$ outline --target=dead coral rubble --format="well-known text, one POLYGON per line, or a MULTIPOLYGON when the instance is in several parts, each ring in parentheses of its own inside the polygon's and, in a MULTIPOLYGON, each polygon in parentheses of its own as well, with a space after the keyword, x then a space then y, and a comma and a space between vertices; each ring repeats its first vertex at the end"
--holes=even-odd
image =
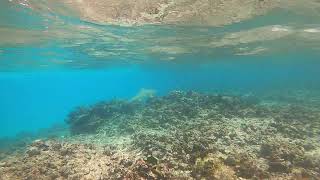
POLYGON ((25 154, 8 158, 1 164, 0 171, 3 175, 2 179, 39 176, 43 179, 57 178, 64 179, 177 179, 320 179, 320 148, 319 139, 320 135, 319 108, 313 108, 280 104, 276 105, 268 105, 254 98, 234 96, 199 94, 195 92, 185 92, 175 91, 166 96, 150 98, 144 102, 126 101, 117 101, 105 102, 83 109, 79 109, 71 113, 67 121, 74 135, 59 141, 35 141, 27 150, 25 154), (106 139, 116 139, 107 143, 101 143, 106 139))
MULTIPOLYGON (((123 159, 128 158, 125 154, 116 153, 111 155, 104 154, 102 149, 90 144, 76 144, 64 143, 56 141, 46 141, 38 140, 30 145, 25 154, 7 159, 4 163, 0 164, 1 180, 24 179, 109 179, 111 174, 116 176, 115 169, 121 169, 121 164, 123 164, 123 159)), ((127 167, 131 165, 127 162, 124 166, 127 167)))

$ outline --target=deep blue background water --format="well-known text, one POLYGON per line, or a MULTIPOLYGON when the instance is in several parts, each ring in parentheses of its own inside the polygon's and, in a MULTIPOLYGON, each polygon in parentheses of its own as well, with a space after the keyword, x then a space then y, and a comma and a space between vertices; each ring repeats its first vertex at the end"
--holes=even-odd
POLYGON ((151 89, 155 89, 160 96, 170 91, 175 90, 220 91, 224 92, 231 91, 240 91, 244 93, 279 90, 298 89, 320 90, 320 85, 319 72, 320 64, 317 60, 317 56, 308 56, 302 54, 283 57, 236 57, 229 59, 208 63, 171 65, 165 64, 132 65, 119 66, 96 70, 58 70, 44 71, 4 72, 0 73, 0 136, 11 136, 22 131, 35 131, 41 128, 51 127, 54 124, 64 122, 67 115, 74 107, 82 105, 89 105, 102 100, 106 100, 114 98, 124 98, 128 99, 135 95, 142 88, 151 89))

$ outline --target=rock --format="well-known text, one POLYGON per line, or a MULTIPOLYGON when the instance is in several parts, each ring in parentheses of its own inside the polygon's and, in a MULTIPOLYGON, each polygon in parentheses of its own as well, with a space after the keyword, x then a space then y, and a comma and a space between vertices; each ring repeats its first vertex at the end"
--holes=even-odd
POLYGON ((149 166, 147 164, 144 160, 140 159, 138 161, 137 159, 136 166, 137 167, 135 167, 137 171, 140 175, 144 176, 148 175, 148 174, 150 170, 149 166))
POLYGON ((132 165, 133 163, 134 162, 128 159, 122 159, 120 163, 122 165, 125 167, 128 167, 132 165))
POLYGON ((314 150, 316 147, 313 143, 309 142, 308 142, 304 144, 303 147, 306 151, 314 150))
POLYGON ((73 149, 70 147, 66 148, 62 148, 59 152, 61 156, 65 156, 70 155, 73 153, 73 149))
POLYGON ((108 146, 110 145, 103 147, 103 154, 109 156, 111 156, 115 154, 115 151, 116 147, 112 146, 108 146))
POLYGON ((151 155, 149 155, 146 160, 147 163, 153 165, 159 164, 158 163, 158 159, 155 157, 151 155))
POLYGON ((0 162, 0 167, 6 167, 8 164, 5 162, 0 162))
POLYGON ((262 144, 260 150, 260 152, 261 156, 266 157, 270 157, 272 155, 273 151, 273 147, 271 145, 267 144, 262 144))
POLYGON ((224 162, 226 162, 224 163, 230 166, 235 166, 237 163, 236 157, 235 159, 233 156, 228 156, 225 160, 224 162))
POLYGON ((39 150, 46 151, 49 149, 49 145, 44 141, 40 139, 34 141, 33 142, 31 145, 33 147, 35 147, 39 149, 39 150))
POLYGON ((288 173, 292 171, 291 170, 292 166, 290 162, 282 161, 283 162, 277 161, 279 162, 269 162, 269 170, 272 172, 284 173, 288 173))
POLYGON ((62 167, 61 167, 59 171, 61 176, 67 178, 71 173, 69 168, 64 166, 62 167))
POLYGON ((53 142, 51 146, 54 151, 59 151, 62 147, 63 146, 59 143, 55 142, 54 143, 53 142))
POLYGON ((34 156, 42 154, 41 153, 41 152, 38 148, 34 147, 32 147, 28 149, 26 153, 29 155, 27 156, 34 156))

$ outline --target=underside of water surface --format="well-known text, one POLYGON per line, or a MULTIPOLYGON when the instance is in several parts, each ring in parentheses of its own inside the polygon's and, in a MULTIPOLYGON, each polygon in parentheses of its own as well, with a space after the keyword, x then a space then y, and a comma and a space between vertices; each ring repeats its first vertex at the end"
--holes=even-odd
POLYGON ((139 0, 132 1, 116 0, 1 0, 0 5, 0 180, 88 180, 121 179, 135 180, 170 179, 228 180, 245 179, 320 179, 320 2, 316 0, 139 0))

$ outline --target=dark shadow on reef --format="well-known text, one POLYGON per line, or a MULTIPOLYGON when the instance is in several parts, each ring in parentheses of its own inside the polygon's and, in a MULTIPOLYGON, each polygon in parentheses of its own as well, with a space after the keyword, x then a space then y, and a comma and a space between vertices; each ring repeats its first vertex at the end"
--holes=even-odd
POLYGON ((10 157, 0 163, 0 172, 3 180, 24 177, 31 179, 37 178, 44 179, 320 179, 320 146, 319 142, 320 134, 320 111, 319 107, 295 104, 267 103, 253 96, 212 95, 193 92, 186 92, 174 91, 166 96, 150 98, 144 101, 125 101, 115 100, 108 102, 102 102, 90 107, 81 107, 70 113, 67 121, 72 135, 61 139, 44 141, 40 140, 33 142, 24 153, 10 157))
POLYGON ((120 116, 124 114, 129 115, 133 115, 139 106, 139 104, 137 103, 129 102, 118 100, 114 100, 110 102, 102 102, 95 105, 91 107, 79 107, 74 111, 69 114, 69 118, 65 121, 70 125, 70 129, 73 134, 90 133, 94 133, 104 122, 113 117, 120 116))

